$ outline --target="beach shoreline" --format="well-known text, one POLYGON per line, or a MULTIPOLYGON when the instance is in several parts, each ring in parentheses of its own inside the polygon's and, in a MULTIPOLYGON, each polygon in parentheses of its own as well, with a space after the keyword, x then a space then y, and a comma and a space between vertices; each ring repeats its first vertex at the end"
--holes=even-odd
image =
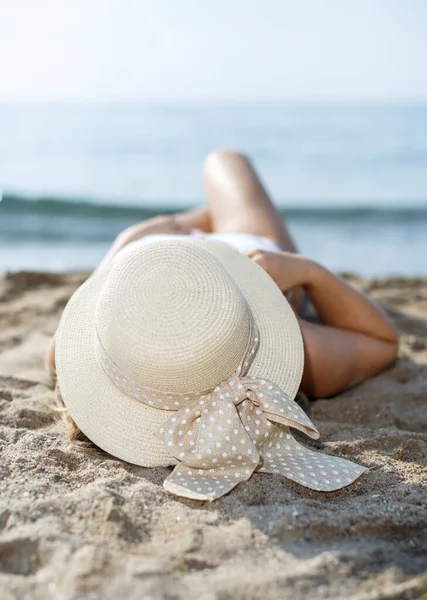
MULTIPOLYGON (((124 199, 120 202, 103 203, 94 198, 81 201, 63 198, 30 198, 6 195, 0 205, 0 275, 9 270, 42 270, 52 272, 92 270, 99 263, 117 235, 132 224, 163 214, 179 211, 204 205, 203 198, 185 203, 164 205, 143 198, 137 203, 127 205, 124 199)), ((297 244, 300 252, 333 270, 347 270, 366 277, 382 275, 426 275, 424 256, 427 209, 426 202, 417 206, 404 203, 400 205, 371 203, 336 206, 318 203, 295 204, 290 198, 286 203, 277 203, 278 209, 297 244)))
POLYGON ((68 298, 90 274, 82 273, 9 272, 0 277, 0 581, 5 599, 113 599, 236 600, 339 599, 370 600, 427 598, 427 297, 427 277, 350 278, 353 283, 368 293, 386 309, 401 332, 399 362, 385 373, 332 399, 312 402, 309 415, 320 431, 322 451, 362 463, 370 469, 351 487, 329 494, 311 491, 276 475, 257 474, 224 498, 208 505, 171 496, 161 486, 169 469, 145 469, 103 456, 84 455, 66 441, 64 426, 52 409, 54 390, 44 367, 44 353, 68 298))

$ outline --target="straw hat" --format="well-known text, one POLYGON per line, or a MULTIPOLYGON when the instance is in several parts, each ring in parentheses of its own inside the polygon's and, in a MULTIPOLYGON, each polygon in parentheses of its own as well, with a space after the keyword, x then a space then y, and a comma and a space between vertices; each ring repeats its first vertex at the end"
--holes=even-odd
POLYGON ((257 471, 280 474, 309 488, 322 491, 336 490, 352 483, 365 469, 355 463, 309 450, 294 439, 288 427, 297 428, 313 438, 319 437, 318 431, 294 400, 303 372, 304 350, 299 326, 290 305, 268 274, 250 259, 224 243, 200 238, 189 240, 162 240, 141 245, 131 244, 121 250, 105 269, 94 273, 71 297, 62 315, 56 336, 56 362, 58 382, 65 405, 77 425, 92 442, 119 459, 147 467, 175 465, 174 469, 164 482, 164 488, 178 495, 201 500, 212 500, 223 495, 257 471))

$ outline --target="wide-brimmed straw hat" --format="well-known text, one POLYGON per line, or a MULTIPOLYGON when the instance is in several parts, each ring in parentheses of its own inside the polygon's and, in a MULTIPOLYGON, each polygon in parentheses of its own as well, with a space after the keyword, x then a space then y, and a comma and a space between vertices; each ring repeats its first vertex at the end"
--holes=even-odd
POLYGON ((365 468, 346 460, 310 450, 295 440, 289 428, 295 428, 314 438, 320 437, 317 429, 294 400, 302 377, 304 358, 303 342, 297 320, 285 297, 267 273, 250 259, 226 244, 200 237, 194 240, 162 240, 141 245, 131 244, 121 250, 105 269, 94 273, 71 297, 62 315, 56 337, 56 363, 58 383, 63 400, 74 422, 92 442, 115 457, 145 467, 176 466, 164 482, 164 488, 177 495, 200 500, 214 500, 250 478, 254 471, 276 473, 314 490, 331 491, 347 486, 360 476, 365 468))

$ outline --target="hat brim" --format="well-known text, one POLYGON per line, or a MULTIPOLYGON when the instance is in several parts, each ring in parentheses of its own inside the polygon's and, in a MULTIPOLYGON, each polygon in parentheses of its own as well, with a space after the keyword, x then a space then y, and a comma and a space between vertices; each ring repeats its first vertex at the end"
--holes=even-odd
MULTIPOLYGON (((128 462, 146 467, 174 465, 177 461, 170 455, 157 436, 159 429, 170 413, 146 405, 120 392, 105 373, 96 355, 94 323, 97 300, 112 263, 103 270, 95 273, 77 289, 66 305, 57 330, 55 355, 58 383, 63 400, 72 418, 84 434, 95 444, 112 455, 128 462)), ((199 239, 190 243, 199 244, 219 259, 240 288, 248 303, 260 333, 260 342, 256 356, 247 375, 263 377, 274 382, 293 398, 297 393, 303 372, 304 356, 303 340, 295 314, 280 289, 266 272, 250 259, 225 243, 203 239, 199 239)))

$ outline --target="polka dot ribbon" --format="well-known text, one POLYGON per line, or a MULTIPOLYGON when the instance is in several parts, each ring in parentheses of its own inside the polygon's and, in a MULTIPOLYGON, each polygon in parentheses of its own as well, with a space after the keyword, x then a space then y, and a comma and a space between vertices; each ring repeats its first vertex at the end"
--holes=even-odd
POLYGON ((254 356, 258 343, 258 333, 254 327, 246 355, 235 374, 213 390, 200 393, 182 394, 163 393, 136 385, 121 374, 98 343, 98 355, 107 373, 121 391, 148 405, 170 411, 171 415, 159 430, 160 437, 170 454, 178 460, 178 464, 164 482, 165 489, 177 495, 198 500, 214 500, 229 492, 240 483, 249 479, 254 471, 276 473, 314 490, 321 491, 333 491, 344 487, 355 481, 366 469, 350 461, 310 450, 298 442, 290 432, 289 427, 297 429, 314 439, 319 438, 319 432, 299 405, 274 383, 260 377, 243 376, 254 356))

